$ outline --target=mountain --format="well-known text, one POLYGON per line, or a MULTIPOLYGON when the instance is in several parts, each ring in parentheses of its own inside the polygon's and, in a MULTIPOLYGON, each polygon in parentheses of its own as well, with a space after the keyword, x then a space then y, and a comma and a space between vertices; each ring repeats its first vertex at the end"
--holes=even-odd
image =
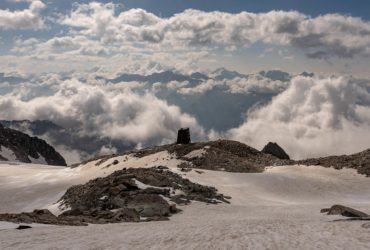
POLYGON ((35 163, 52 165, 65 166, 67 165, 65 160, 53 147, 48 144, 43 140, 36 137, 31 137, 19 131, 3 127, 4 126, 0 125, 0 160, 5 161, 16 161, 28 163, 35 163))
POLYGON ((150 74, 150 75, 128 74, 123 74, 113 79, 107 80, 113 83, 126 82, 145 82, 150 83, 152 84, 157 82, 164 83, 168 83, 172 81, 183 82, 187 81, 191 84, 189 85, 195 85, 200 83, 203 81, 208 79, 209 78, 205 75, 200 73, 194 73, 189 76, 178 73, 171 71, 162 71, 164 72, 150 74))
MULTIPOLYGON (((25 120, 14 120, 10 121, 6 120, 0 120, 0 126, 1 124, 5 127, 20 131, 31 135, 36 136, 48 141, 55 149, 61 148, 65 151, 77 151, 81 160, 85 160, 93 156, 98 155, 101 148, 113 148, 120 152, 129 150, 135 147, 135 144, 126 143, 121 140, 113 140, 109 138, 101 138, 97 136, 80 135, 78 126, 71 128, 65 128, 47 120, 37 120, 33 121, 25 120)), ((76 162, 71 162, 67 159, 68 163, 71 164, 76 162)))
POLYGON ((225 68, 219 68, 212 72, 211 74, 215 80, 229 80, 233 79, 237 77, 242 78, 248 78, 248 75, 241 74, 236 71, 231 71, 225 68))
POLYGON ((286 81, 290 81, 292 77, 289 73, 279 70, 270 70, 268 71, 260 71, 259 74, 264 77, 268 78, 275 81, 277 80, 285 82, 286 81))

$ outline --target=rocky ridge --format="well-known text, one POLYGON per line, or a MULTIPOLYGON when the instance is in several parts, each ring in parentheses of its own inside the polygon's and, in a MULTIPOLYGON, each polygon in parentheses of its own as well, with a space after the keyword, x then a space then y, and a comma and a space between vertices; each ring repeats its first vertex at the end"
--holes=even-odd
MULTIPOLYGON (((283 159, 290 156, 277 144, 273 145, 273 149, 282 149, 277 151, 269 152, 265 150, 260 151, 247 145, 236 141, 226 140, 219 140, 215 141, 200 142, 185 144, 170 144, 161 146, 157 146, 140 150, 130 151, 125 153, 98 157, 82 163, 83 164, 93 160, 99 160, 100 165, 112 158, 122 155, 127 155, 131 154, 139 158, 154 154, 163 151, 167 151, 175 157, 183 162, 179 167, 182 169, 193 168, 233 172, 245 172, 256 173, 263 172, 266 167, 274 166, 293 165, 319 165, 325 167, 332 167, 337 169, 348 168, 356 169, 362 175, 370 176, 370 149, 355 154, 349 155, 333 156, 301 160, 283 159)), ((77 164, 71 167, 76 167, 80 164, 77 164)), ((269 145, 268 143, 265 148, 269 145)))
POLYGON ((65 159, 51 146, 43 140, 36 137, 31 137, 26 134, 19 131, 3 127, 0 123, 0 160, 6 161, 10 160, 14 160, 27 163, 38 162, 44 162, 49 165, 67 166, 65 159), (9 154, 14 158, 15 159, 10 159, 9 154))
POLYGON ((301 165, 319 165, 325 167, 332 167, 336 169, 348 168, 352 168, 357 170, 359 174, 364 174, 362 175, 370 176, 370 149, 357 153, 349 155, 334 156, 322 157, 296 161, 293 163, 301 165))

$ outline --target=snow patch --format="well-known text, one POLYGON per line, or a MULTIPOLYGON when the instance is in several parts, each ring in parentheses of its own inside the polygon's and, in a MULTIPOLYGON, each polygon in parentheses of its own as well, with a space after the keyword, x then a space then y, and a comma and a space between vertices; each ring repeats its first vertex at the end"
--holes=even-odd
POLYGON ((34 164, 41 164, 48 165, 47 161, 45 159, 42 155, 38 154, 39 155, 39 159, 38 157, 37 159, 30 156, 27 157, 31 160, 31 162, 34 164))
POLYGON ((70 210, 71 208, 63 203, 62 199, 61 201, 58 202, 48 206, 45 208, 47 209, 53 214, 56 216, 58 216, 64 212, 70 210))
POLYGON ((205 147, 204 148, 192 151, 183 157, 189 159, 195 158, 199 158, 203 156, 203 155, 207 153, 207 150, 206 149, 210 148, 208 147, 209 148, 205 147))
POLYGON ((0 155, 5 158, 9 161, 17 161, 17 158, 14 152, 10 149, 4 146, 1 146, 0 149, 1 147, 0 155))

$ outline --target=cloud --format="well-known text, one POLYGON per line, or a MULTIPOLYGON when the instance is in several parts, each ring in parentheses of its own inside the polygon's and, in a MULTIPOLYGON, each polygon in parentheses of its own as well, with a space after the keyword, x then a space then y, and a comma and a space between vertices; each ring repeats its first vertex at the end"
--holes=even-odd
POLYGON ((178 93, 186 95, 197 94, 203 94, 211 91, 216 88, 220 88, 224 91, 233 94, 264 93, 278 94, 283 91, 288 87, 289 83, 284 81, 270 79, 259 74, 251 74, 244 78, 240 77, 236 77, 232 79, 222 80, 209 79, 200 83, 198 86, 187 87, 185 83, 168 83, 166 87, 174 89, 176 88, 178 93))
POLYGON ((44 21, 40 13, 46 6, 42 1, 29 1, 30 3, 29 8, 24 10, 16 11, 4 10, 0 10, 0 28, 5 29, 32 29, 36 30, 44 27, 44 21))
MULTIPOLYGON (((16 81, 10 85, 7 79, 0 83, 0 118, 8 119, 50 120, 64 127, 79 129, 78 136, 90 136, 121 141, 128 145, 142 147, 156 144, 173 142, 179 127, 191 127, 193 139, 216 139, 220 137, 241 141, 260 149, 269 141, 277 141, 294 159, 356 152, 370 147, 370 81, 338 76, 287 77, 283 72, 276 70, 244 75, 233 72, 227 74, 226 70, 219 70, 209 74, 204 80, 197 83, 172 81, 152 84, 137 82, 111 84, 102 78, 95 78, 105 71, 97 67, 96 71, 55 74, 49 73, 32 79, 16 81), (233 73, 234 77, 218 81, 217 72, 228 75, 233 73)), ((115 152, 115 147, 100 147, 96 150, 102 152, 115 152)), ((68 156, 75 161, 81 153, 75 151, 68 156)), ((54 142, 58 149, 66 151, 64 147, 54 142)), ((153 65, 140 65, 151 70, 153 65)))
POLYGON ((346 58, 351 58, 358 55, 369 56, 370 36, 370 23, 359 18, 337 14, 328 14, 320 16, 314 18, 295 11, 272 11, 265 13, 257 13, 243 12, 236 14, 221 12, 206 12, 190 9, 167 18, 159 17, 142 9, 130 9, 116 14, 115 4, 110 3, 106 4, 93 2, 86 4, 79 4, 66 16, 62 18, 61 23, 72 28, 71 34, 77 34, 84 35, 97 40, 106 45, 144 44, 152 48, 164 48, 183 49, 191 47, 202 48, 200 47, 215 48, 222 47, 227 51, 231 48, 248 46, 258 42, 274 45, 291 46, 301 49, 311 58, 329 58, 333 57, 346 58))
POLYGON ((249 112, 247 118, 243 124, 237 128, 229 130, 226 136, 246 142, 260 149, 269 141, 276 141, 284 147, 290 155, 296 158, 301 158, 334 154, 354 153, 370 147, 370 82, 357 80, 347 77, 337 77, 309 78, 298 76, 293 79, 288 89, 277 96, 266 106, 249 112))
POLYGON ((170 105, 165 101, 159 99, 150 93, 138 93, 133 91, 134 85, 127 86, 123 84, 110 85, 91 78, 87 83, 74 78, 63 80, 57 75, 51 74, 43 78, 38 79, 35 83, 21 84, 14 88, 13 92, 3 95, 0 99, 0 117, 10 120, 14 119, 49 120, 66 128, 79 128, 80 136, 96 136, 100 138, 108 138, 121 140, 126 143, 143 143, 141 144, 172 142, 176 136, 177 130, 181 127, 190 127, 194 137, 201 137, 205 135, 203 129, 192 116, 182 112, 177 106, 170 105))

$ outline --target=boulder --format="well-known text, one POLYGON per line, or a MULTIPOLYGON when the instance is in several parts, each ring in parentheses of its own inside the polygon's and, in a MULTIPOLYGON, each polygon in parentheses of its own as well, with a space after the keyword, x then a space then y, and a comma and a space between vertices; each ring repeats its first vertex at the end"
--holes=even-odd
POLYGON ((290 159, 289 155, 276 143, 274 142, 270 142, 263 148, 262 152, 268 154, 272 155, 280 159, 286 160, 290 160, 290 159))
POLYGON ((178 130, 177 143, 178 144, 189 144, 191 141, 190 133, 190 129, 188 128, 182 128, 178 130))
POLYGON ((33 227, 26 225, 20 225, 15 229, 20 230, 29 229, 33 227))
POLYGON ((341 215, 346 217, 359 218, 365 218, 369 217, 369 215, 365 213, 355 209, 341 205, 334 205, 330 208, 325 208, 321 210, 321 213, 327 213, 327 215, 341 215))

